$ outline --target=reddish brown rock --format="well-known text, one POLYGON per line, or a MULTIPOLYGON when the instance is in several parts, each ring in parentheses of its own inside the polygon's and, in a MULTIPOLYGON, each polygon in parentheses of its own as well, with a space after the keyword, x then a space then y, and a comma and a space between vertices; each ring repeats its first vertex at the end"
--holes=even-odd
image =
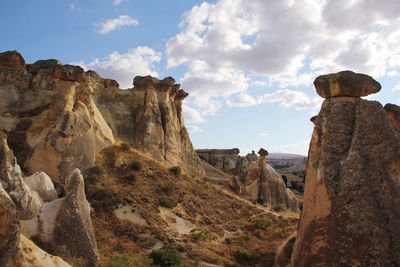
POLYGON ((355 73, 347 70, 348 71, 342 71, 337 73, 333 73, 319 76, 315 79, 314 84, 318 94, 323 98, 340 97, 346 96, 355 97, 367 96, 371 94, 379 92, 382 86, 375 80, 371 77, 367 75, 359 73, 355 73))
MULTIPOLYGON (((385 111, 380 103, 361 99, 356 97, 337 97, 324 100, 318 117, 314 121, 314 129, 310 145, 302 216, 298 228, 298 237, 292 257, 293 266, 400 266, 400 186, 400 141, 399 136, 391 125, 385 111)), ((372 82, 370 78, 366 78, 367 85, 372 82)))
POLYGON ((399 133, 400 133, 400 106, 399 106, 392 104, 387 104, 383 107, 386 111, 388 118, 392 125, 395 130, 399 133))
POLYGON ((20 69, 25 69, 26 67, 24 58, 22 57, 20 53, 15 50, 11 51, 9 51, 1 53, 0 54, 0 66, 5 67, 20 69))
POLYGON ((29 64, 27 68, 29 72, 33 75, 39 74, 42 75, 48 75, 55 79, 63 80, 68 81, 83 82, 85 78, 85 73, 83 69, 79 66, 67 65, 62 65, 58 60, 52 59, 47 60, 41 60, 37 61, 33 64, 29 64))

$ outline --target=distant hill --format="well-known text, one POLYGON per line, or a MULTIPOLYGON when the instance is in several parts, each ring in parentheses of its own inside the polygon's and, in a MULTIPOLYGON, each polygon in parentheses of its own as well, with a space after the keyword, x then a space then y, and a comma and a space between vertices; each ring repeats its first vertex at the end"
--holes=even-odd
POLYGON ((306 156, 298 154, 284 153, 269 153, 268 158, 275 159, 287 159, 302 158, 306 158, 306 156))

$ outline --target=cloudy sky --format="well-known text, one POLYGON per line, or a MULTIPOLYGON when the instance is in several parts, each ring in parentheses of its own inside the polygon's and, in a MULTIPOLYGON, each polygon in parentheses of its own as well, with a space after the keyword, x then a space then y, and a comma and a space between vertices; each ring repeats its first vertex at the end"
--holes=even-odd
POLYGON ((242 154, 263 147, 273 152, 307 153, 312 127, 309 118, 317 113, 322 100, 316 94, 311 82, 317 75, 348 69, 369 74, 382 83, 382 92, 368 98, 383 103, 400 103, 400 0, 227 0, 209 1, 185 0, 35 0, 4 0, 1 4, 0 22, 2 26, 0 51, 18 49, 29 63, 39 59, 56 58, 65 63, 75 63, 96 71, 103 76, 118 80, 122 88, 132 87, 132 80, 135 75, 173 76, 190 95, 184 103, 185 120, 196 148, 240 148, 242 154))

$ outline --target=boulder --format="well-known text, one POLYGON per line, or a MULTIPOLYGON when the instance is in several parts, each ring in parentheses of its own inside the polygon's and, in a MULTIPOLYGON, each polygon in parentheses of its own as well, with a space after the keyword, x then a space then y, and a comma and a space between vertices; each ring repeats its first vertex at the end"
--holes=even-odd
POLYGON ((392 125, 395 130, 399 133, 400 133, 400 106, 393 104, 389 104, 389 103, 385 105, 384 108, 387 114, 389 121, 392 125))
POLYGON ((358 97, 367 96, 371 94, 379 92, 382 86, 375 80, 371 77, 367 75, 346 70, 341 72, 318 76, 314 81, 314 85, 318 94, 324 98, 341 97, 345 96, 354 97, 358 97))
POLYGON ((19 235, 19 225, 16 207, 15 205, 7 193, 3 188, 0 182, 0 266, 14 266, 16 263, 18 251, 19 235))
POLYGON ((32 191, 36 191, 44 202, 49 202, 58 198, 58 194, 51 179, 46 173, 42 172, 37 172, 29 176, 24 178, 25 183, 27 184, 32 191))
MULTIPOLYGON (((302 215, 298 227, 298 236, 292 257, 293 266, 400 266, 400 176, 400 135, 394 130, 382 105, 375 101, 369 101, 354 97, 327 98, 323 103, 315 124, 310 145, 302 215)), ((356 91, 360 89, 360 84, 369 84, 372 92, 378 87, 369 76, 358 76, 364 77, 366 82, 348 83, 349 91, 356 91)))

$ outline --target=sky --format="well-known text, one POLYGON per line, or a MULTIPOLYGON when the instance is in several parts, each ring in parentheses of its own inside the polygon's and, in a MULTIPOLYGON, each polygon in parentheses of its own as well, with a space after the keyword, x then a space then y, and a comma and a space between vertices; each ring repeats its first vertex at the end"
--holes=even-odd
POLYGON ((323 99, 316 94, 312 82, 319 75, 348 69, 374 76, 382 85, 382 91, 366 98, 386 103, 400 104, 400 0, 216 0, 212 1, 178 0, 2 0, 1 5, 1 24, 0 51, 18 50, 29 64, 40 59, 56 58, 65 64, 77 64, 97 72, 104 77, 117 80, 122 88, 131 88, 133 77, 137 75, 151 75, 161 78, 172 76, 189 94, 184 103, 184 119, 195 148, 239 148, 242 154, 264 147, 271 152, 298 153, 306 156, 313 125, 308 119, 317 114, 323 99))

